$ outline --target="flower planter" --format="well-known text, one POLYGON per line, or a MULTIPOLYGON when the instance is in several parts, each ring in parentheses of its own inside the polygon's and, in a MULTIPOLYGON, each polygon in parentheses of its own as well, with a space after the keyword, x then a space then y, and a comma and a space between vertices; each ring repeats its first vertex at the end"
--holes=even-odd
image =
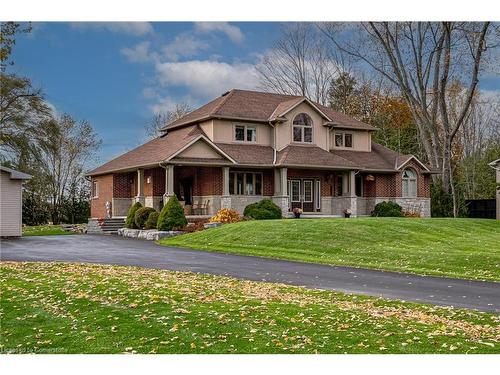
POLYGON ((350 218, 351 214, 352 213, 344 213, 344 217, 346 218, 350 218))
POLYGON ((295 218, 299 219, 301 217, 301 213, 294 213, 295 218))

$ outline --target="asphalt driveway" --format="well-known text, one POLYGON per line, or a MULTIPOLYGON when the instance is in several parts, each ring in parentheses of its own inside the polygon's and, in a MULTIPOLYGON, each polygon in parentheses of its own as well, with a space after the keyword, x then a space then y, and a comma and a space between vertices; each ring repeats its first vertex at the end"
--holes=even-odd
POLYGON ((108 235, 74 235, 72 236, 54 236, 24 237, 20 239, 2 240, 0 256, 1 261, 54 261, 92 263, 135 266, 160 269, 216 274, 251 280, 277 282, 314 288, 361 294, 447 306, 461 307, 500 313, 500 283, 473 281, 353 268, 303 263, 264 258, 217 253, 160 246, 150 241, 129 239, 108 235))

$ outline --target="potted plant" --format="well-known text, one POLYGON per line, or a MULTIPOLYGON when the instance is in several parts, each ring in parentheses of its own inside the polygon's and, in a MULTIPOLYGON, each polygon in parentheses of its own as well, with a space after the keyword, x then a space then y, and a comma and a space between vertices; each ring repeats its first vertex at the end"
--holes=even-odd
POLYGON ((346 218, 350 218, 350 217, 352 213, 351 209, 344 209, 343 214, 344 212, 344 217, 346 218))
POLYGON ((301 208, 297 207, 292 210, 293 214, 294 212, 295 218, 300 218, 300 217, 303 212, 303 210, 301 208))

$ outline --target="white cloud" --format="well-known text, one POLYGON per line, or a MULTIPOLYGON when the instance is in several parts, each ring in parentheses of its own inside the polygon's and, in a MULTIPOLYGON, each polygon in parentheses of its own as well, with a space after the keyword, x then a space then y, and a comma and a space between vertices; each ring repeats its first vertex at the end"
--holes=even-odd
POLYGON ((188 34, 184 33, 176 36, 174 40, 162 49, 165 56, 168 60, 176 60, 180 57, 191 57, 196 55, 201 50, 210 48, 209 47, 208 43, 195 38, 188 34))
POLYGON ((231 64, 223 62, 204 60, 194 60, 182 62, 169 62, 156 64, 156 69, 159 81, 163 86, 183 86, 188 88, 191 95, 195 97, 212 98, 220 95, 224 92, 233 88, 252 89, 256 87, 258 83, 258 76, 254 65, 245 63, 237 63, 231 64))
POLYGON ((82 30, 93 29, 102 30, 106 30, 115 33, 126 34, 136 36, 140 36, 148 34, 155 32, 154 31, 152 24, 148 22, 71 22, 70 24, 73 29, 82 30))
POLYGON ((227 22, 195 22, 195 30, 200 33, 205 33, 220 32, 224 33, 234 42, 239 43, 243 41, 244 35, 240 29, 236 26, 232 25, 227 22))
POLYGON ((131 48, 126 47, 120 50, 121 54, 126 57, 129 62, 136 63, 146 62, 150 61, 151 57, 149 51, 150 42, 144 41, 131 48))
POLYGON ((198 104, 190 95, 186 95, 177 99, 171 96, 159 97, 155 104, 149 106, 151 110, 154 114, 163 113, 167 113, 168 111, 172 111, 176 109, 177 105, 182 103, 186 103, 192 108, 197 108, 198 104))

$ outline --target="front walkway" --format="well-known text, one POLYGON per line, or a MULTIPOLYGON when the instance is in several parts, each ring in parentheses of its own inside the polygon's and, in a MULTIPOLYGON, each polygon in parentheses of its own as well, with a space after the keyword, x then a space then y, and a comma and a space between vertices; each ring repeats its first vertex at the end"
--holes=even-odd
POLYGON ((181 271, 188 271, 224 275, 250 280, 276 282, 315 288, 370 295, 439 305, 461 307, 493 312, 500 312, 500 283, 472 281, 352 268, 294 262, 281 260, 164 247, 148 241, 127 239, 109 235, 75 235, 69 236, 26 237, 15 240, 1 240, 1 261, 53 261, 110 264, 134 266, 181 271))

